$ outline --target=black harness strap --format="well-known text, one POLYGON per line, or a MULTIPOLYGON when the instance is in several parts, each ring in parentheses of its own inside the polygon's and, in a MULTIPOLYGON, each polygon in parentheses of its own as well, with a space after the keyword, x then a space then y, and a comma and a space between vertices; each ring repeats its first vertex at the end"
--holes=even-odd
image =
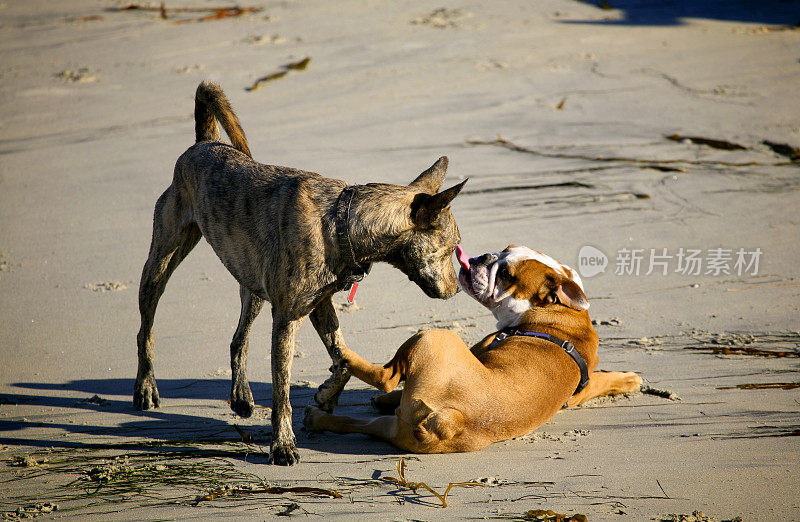
POLYGON ((343 189, 338 198, 336 204, 336 209, 335 226, 339 250, 345 259, 346 263, 350 267, 345 275, 340 279, 345 285, 343 290, 347 291, 351 288, 353 284, 362 281, 371 269, 371 263, 363 264, 356 258, 349 234, 349 219, 351 202, 356 188, 354 185, 349 185, 343 189))
POLYGON ((562 340, 549 334, 539 332, 520 330, 513 328, 507 328, 499 332, 488 348, 491 349, 510 336, 518 335, 537 338, 546 340, 559 346, 573 359, 580 369, 581 379, 573 395, 578 393, 585 389, 588 384, 589 380, 588 366, 583 358, 570 341, 562 340))

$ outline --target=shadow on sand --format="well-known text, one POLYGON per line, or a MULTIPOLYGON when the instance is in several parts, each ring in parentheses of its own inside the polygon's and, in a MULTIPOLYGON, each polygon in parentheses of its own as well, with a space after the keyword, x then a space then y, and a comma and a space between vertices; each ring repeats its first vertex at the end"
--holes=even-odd
POLYGON ((609 13, 603 19, 587 20, 570 20, 563 23, 581 23, 611 25, 652 26, 661 26, 682 25, 685 18, 696 18, 725 21, 771 25, 779 25, 796 26, 800 25, 800 3, 795 0, 762 0, 758 1, 746 0, 575 0, 598 8, 598 13, 609 13), (621 17, 616 15, 621 10, 621 17))
MULTIPOLYGON (((73 380, 62 384, 27 382, 14 383, 17 388, 59 393, 57 395, 26 393, 0 395, 0 405, 22 405, 49 409, 58 408, 61 412, 45 415, 30 414, 30 419, 0 421, 0 444, 10 446, 53 448, 176 451, 183 449, 195 456, 225 456, 255 462, 265 462, 272 434, 269 417, 272 392, 271 383, 252 382, 251 386, 256 402, 256 425, 250 420, 244 429, 263 450, 263 454, 255 453, 248 455, 201 446, 243 441, 234 426, 239 418, 224 405, 230 388, 230 379, 163 379, 158 382, 162 408, 145 411, 135 410, 131 399, 106 399, 105 396, 131 396, 134 379, 73 380), (94 412, 128 416, 131 420, 102 425, 74 421, 68 410, 83 414, 94 412), (214 405, 222 407, 229 419, 185 412, 194 408, 204 409, 214 405), (173 401, 183 399, 202 399, 210 404, 165 405, 163 399, 173 401), (24 431, 37 429, 35 436, 24 431), (182 413, 170 412, 179 407, 182 413)), ((311 434, 301 428, 305 406, 312 404, 316 389, 293 385, 291 392, 294 428, 299 448, 309 448, 326 453, 383 457, 399 454, 396 448, 387 443, 361 435, 311 434)), ((340 399, 341 409, 350 409, 347 413, 362 416, 377 415, 367 405, 375 390, 345 390, 340 399)))

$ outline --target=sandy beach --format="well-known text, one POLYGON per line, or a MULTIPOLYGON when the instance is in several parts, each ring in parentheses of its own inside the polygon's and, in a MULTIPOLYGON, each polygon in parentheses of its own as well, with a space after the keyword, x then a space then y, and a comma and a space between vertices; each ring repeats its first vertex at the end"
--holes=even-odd
MULTIPOLYGON (((789 1, 597 2, 570 0, 467 2, 245 0, 238 7, 215 0, 170 0, 164 6, 104 0, 5 1, 0 6, 0 516, 102 520, 268 518, 278 515, 354 520, 534 519, 532 509, 584 515, 590 520, 800 520, 800 215, 800 51, 800 5, 789 1), (226 404, 230 389, 229 346, 239 315, 238 285, 203 240, 173 275, 156 313, 156 367, 162 407, 144 412, 133 408, 139 277, 148 252, 155 201, 171 181, 175 159, 194 142, 193 97, 199 81, 219 82, 237 111, 257 162, 301 168, 352 183, 408 183, 443 154, 450 158, 446 187, 470 178, 452 207, 467 253, 474 255, 516 244, 532 247, 580 270, 600 339, 600 369, 637 371, 660 395, 634 394, 562 411, 534 433, 469 454, 410 455, 363 435, 308 434, 302 427, 303 410, 328 374, 330 359, 308 320, 301 326, 292 370, 294 426, 302 462, 290 469, 266 464, 271 436, 270 313, 262 313, 252 331, 248 373, 258 409, 251 419, 238 418, 226 404), (397 485, 399 457, 406 459, 405 478, 443 492, 449 483, 480 482, 451 489, 445 507, 431 492, 397 485)), ((431 300, 399 271, 383 263, 361 284, 353 307, 338 293, 339 317, 347 345, 374 363, 385 363, 405 339, 423 328, 449 328, 471 344, 494 331, 490 312, 462 293, 447 301, 431 300)), ((368 402, 378 392, 352 379, 336 410, 355 416, 375 415, 368 402)))

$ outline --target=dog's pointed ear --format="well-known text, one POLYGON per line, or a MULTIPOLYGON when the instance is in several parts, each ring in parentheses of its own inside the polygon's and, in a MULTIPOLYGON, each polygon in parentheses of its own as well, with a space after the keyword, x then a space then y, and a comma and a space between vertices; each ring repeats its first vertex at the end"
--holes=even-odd
POLYGON ((556 288, 555 293, 559 301, 564 305, 577 310, 586 310, 590 307, 588 300, 579 285, 570 279, 566 279, 556 288))
POLYGON ((426 226, 434 223, 440 214, 449 206, 452 201, 460 192, 468 180, 466 178, 464 181, 444 191, 437 194, 431 195, 423 193, 417 195, 412 203, 411 214, 413 220, 416 225, 422 226, 426 226))
POLYGON ((439 190, 445 179, 448 165, 448 158, 444 156, 436 161, 432 166, 421 174, 413 181, 409 185, 410 187, 419 188, 430 194, 436 194, 439 190))

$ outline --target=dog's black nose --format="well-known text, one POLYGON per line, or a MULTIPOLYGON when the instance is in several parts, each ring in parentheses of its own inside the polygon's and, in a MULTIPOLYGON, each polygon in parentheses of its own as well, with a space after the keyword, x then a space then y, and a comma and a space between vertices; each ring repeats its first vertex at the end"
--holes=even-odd
POLYGON ((471 259, 470 261, 480 265, 488 265, 496 259, 494 255, 489 253, 487 253, 475 258, 471 259))

